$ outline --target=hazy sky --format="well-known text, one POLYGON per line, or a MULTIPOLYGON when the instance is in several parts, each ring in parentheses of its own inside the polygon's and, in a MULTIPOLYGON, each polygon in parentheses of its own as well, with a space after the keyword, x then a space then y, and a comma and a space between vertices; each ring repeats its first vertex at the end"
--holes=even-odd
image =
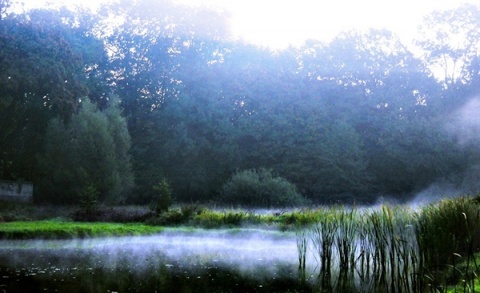
MULTIPOLYGON (((480 0, 337 0, 333 1, 329 0, 174 0, 177 2, 192 5, 203 5, 222 8, 230 12, 231 16, 232 31, 237 38, 260 45, 275 48, 283 48, 289 45, 299 45, 307 39, 318 39, 327 41, 342 31, 353 29, 366 29, 370 27, 389 29, 397 33, 407 42, 414 34, 424 15, 436 9, 446 9, 453 8, 465 2, 474 3, 480 6, 480 0)), ((77 2, 89 5, 95 5, 103 0, 62 0, 67 3, 77 2)), ((47 0, 24 0, 37 6, 47 0)), ((62 2, 61 0, 52 0, 48 2, 55 3, 62 2)))
POLYGON ((231 11, 232 15, 232 30, 238 37, 254 43, 276 48, 286 47, 290 44, 297 45, 310 38, 325 40, 329 40, 340 32, 352 29, 387 28, 399 34, 402 38, 407 39, 413 35, 421 21, 423 16, 436 9, 446 9, 455 7, 466 2, 480 4, 480 0, 463 1, 459 0, 322 0, 188 0, 175 0, 184 3, 208 3, 212 5, 221 6, 231 11))

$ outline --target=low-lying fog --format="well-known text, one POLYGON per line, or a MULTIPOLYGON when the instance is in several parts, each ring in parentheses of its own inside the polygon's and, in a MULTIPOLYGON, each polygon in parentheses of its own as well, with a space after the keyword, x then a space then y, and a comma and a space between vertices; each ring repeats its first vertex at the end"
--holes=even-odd
POLYGON ((269 268, 271 274, 275 275, 276 266, 280 265, 294 268, 298 265, 295 235, 291 233, 270 232, 251 230, 222 231, 222 230, 213 231, 197 230, 199 231, 177 232, 169 231, 153 236, 126 237, 93 239, 61 240, 0 241, 0 259, 8 259, 10 266, 19 268, 28 267, 50 267, 52 263, 46 263, 45 258, 61 259, 59 266, 73 268, 79 265, 76 260, 80 256, 86 256, 82 259, 92 259, 95 263, 85 263, 82 265, 91 266, 114 267, 129 265, 127 267, 140 271, 157 266, 164 266, 172 270, 186 268, 192 269, 196 267, 200 269, 205 266, 214 266, 233 268, 241 272, 249 272, 259 267, 269 268), (28 258, 22 257, 29 254, 28 258))

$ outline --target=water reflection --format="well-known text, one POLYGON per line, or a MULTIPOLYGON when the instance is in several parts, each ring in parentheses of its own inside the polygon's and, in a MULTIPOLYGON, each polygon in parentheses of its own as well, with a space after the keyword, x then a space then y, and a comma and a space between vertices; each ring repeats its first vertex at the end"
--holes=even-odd
POLYGON ((153 236, 91 239, 33 241, 0 241, 0 284, 7 292, 40 291, 51 290, 55 291, 86 292, 128 291, 133 292, 156 290, 166 292, 172 290, 176 292, 237 292, 242 290, 251 291, 284 291, 301 288, 297 278, 297 256, 295 235, 282 233, 251 230, 223 231, 197 231, 179 232, 169 231, 153 236))

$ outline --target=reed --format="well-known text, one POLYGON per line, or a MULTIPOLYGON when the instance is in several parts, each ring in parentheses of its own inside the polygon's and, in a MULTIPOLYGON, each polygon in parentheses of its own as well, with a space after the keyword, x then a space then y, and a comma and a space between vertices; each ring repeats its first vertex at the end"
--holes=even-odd
POLYGON ((296 231, 296 233, 298 258, 299 265, 298 270, 299 274, 299 278, 302 283, 306 283, 306 264, 307 252, 308 244, 307 231, 303 229, 296 231))
POLYGON ((447 292, 448 288, 455 288, 455 292, 477 292, 480 269, 476 254, 480 249, 480 206, 467 197, 461 197, 456 199, 446 200, 426 206, 416 213, 405 206, 392 207, 387 205, 376 209, 360 211, 355 209, 339 208, 324 209, 316 214, 322 216, 305 232, 297 233, 297 242, 299 254, 299 269, 302 275, 308 274, 308 268, 312 268, 312 274, 317 275, 315 287, 318 292, 447 292), (309 249, 313 253, 311 259, 307 259, 309 249))
POLYGON ((314 225, 311 231, 311 237, 313 246, 314 256, 316 257, 319 264, 318 280, 317 287, 322 291, 332 291, 333 287, 332 282, 332 266, 334 251, 335 235, 337 231, 337 222, 335 219, 336 213, 334 209, 325 212, 324 216, 319 221, 316 225, 314 225))
POLYGON ((418 287, 418 279, 415 273, 418 266, 418 247, 416 238, 413 213, 405 208, 395 208, 384 206, 379 209, 360 212, 356 209, 340 208, 325 210, 322 218, 310 228, 308 233, 297 234, 297 243, 301 243, 302 253, 299 257, 300 264, 299 268, 313 267, 318 278, 315 288, 320 292, 415 292, 418 287), (304 243, 314 252, 312 261, 317 263, 310 266, 306 264, 304 243), (309 235, 310 241, 305 243, 307 235, 309 235))
POLYGON ((417 231, 420 254, 419 270, 425 277, 426 284, 433 290, 443 290, 453 283, 462 282, 464 285, 464 291, 458 292, 474 292, 467 289, 470 287, 474 287, 473 283, 476 278, 476 274, 479 270, 474 254, 480 250, 480 208, 478 204, 473 201, 468 197, 461 197, 454 199, 446 199, 434 204, 424 207, 417 216, 417 231))

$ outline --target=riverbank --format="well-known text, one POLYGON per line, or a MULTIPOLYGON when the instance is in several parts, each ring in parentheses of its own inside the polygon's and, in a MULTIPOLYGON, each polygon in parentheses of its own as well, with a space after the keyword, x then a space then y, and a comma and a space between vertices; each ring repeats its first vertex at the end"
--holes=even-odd
POLYGON ((71 222, 51 221, 33 221, 7 222, 0 224, 0 240, 14 240, 37 239, 63 239, 86 238, 102 237, 125 236, 152 235, 162 231, 165 228, 158 226, 154 226, 138 223, 121 224, 119 223, 91 223, 71 222))
MULTIPOLYGON (((100 207, 88 215, 73 208, 60 210, 63 214, 45 212, 45 207, 27 214, 26 210, 36 208, 31 206, 14 206, 5 213, 5 209, 0 208, 0 213, 7 215, 0 225, 0 239, 8 240, 69 239, 84 239, 94 241, 98 238, 114 238, 143 235, 164 236, 178 233, 189 234, 185 241, 191 241, 203 231, 218 234, 219 238, 246 237, 245 231, 282 238, 288 236, 293 242, 294 255, 289 257, 298 269, 301 283, 313 276, 319 280, 315 284, 332 292, 346 292, 346 287, 337 287, 333 281, 342 279, 353 280, 350 275, 357 276, 363 282, 361 287, 391 288, 390 292, 415 292, 428 286, 439 292, 449 292, 446 288, 456 288, 457 292, 477 292, 480 269, 478 255, 480 247, 480 208, 478 198, 461 197, 453 199, 446 199, 414 210, 407 206, 382 206, 365 208, 339 206, 304 209, 276 210, 214 209, 194 205, 178 206, 158 214, 145 207, 100 207), (14 209, 25 209, 11 216, 14 209), (21 217, 30 219, 20 221, 21 217)), ((341 285, 355 288, 360 282, 342 281, 341 285)))
POLYGON ((32 204, 6 203, 0 203, 0 239, 24 239, 39 238, 54 239, 74 237, 84 237, 138 235, 148 235, 164 227, 185 227, 210 229, 239 228, 252 227, 267 230, 292 231, 298 228, 314 224, 322 218, 329 209, 324 207, 311 208, 260 210, 224 208, 210 208, 198 205, 180 205, 171 208, 167 211, 159 214, 153 212, 149 207, 141 206, 132 206, 100 207, 88 214, 83 212, 78 206, 36 206, 32 204))

